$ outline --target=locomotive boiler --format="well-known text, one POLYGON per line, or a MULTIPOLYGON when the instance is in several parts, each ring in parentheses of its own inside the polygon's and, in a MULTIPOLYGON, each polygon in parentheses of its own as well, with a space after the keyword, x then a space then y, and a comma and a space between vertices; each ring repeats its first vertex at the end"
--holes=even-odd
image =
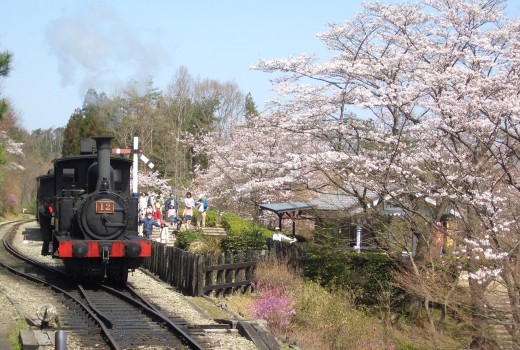
POLYGON ((54 166, 47 174, 38 177, 38 190, 37 199, 39 207, 38 219, 44 238, 42 254, 50 254, 55 258, 61 259, 66 267, 78 278, 108 278, 126 282, 129 270, 133 270, 142 265, 143 261, 151 255, 151 242, 137 234, 138 217, 138 201, 133 196, 130 189, 130 174, 132 161, 124 158, 111 157, 111 136, 81 140, 81 155, 61 158, 54 160, 54 166))

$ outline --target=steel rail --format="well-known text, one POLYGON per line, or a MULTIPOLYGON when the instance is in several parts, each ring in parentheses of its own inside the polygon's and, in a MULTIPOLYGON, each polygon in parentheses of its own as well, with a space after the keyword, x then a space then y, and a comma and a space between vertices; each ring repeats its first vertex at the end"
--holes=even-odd
MULTIPOLYGON (((13 267, 0 262, 0 265, 12 272, 34 282, 40 283, 63 295, 77 303, 83 310, 89 314, 99 327, 106 338, 111 349, 116 350, 122 350, 122 348, 117 341, 112 335, 110 331, 99 317, 86 305, 68 292, 54 285, 31 274, 20 271, 13 267)), ((9 242, 9 241, 22 223, 18 223, 11 228, 3 239, 3 243, 5 248, 9 253, 22 260, 51 272, 67 275, 67 274, 60 270, 47 266, 32 259, 26 257, 19 253, 9 242)))
POLYGON ((127 289, 135 296, 140 299, 137 300, 127 295, 108 286, 104 285, 100 285, 100 287, 109 292, 115 294, 120 298, 125 300, 130 303, 141 308, 146 312, 162 322, 175 334, 181 339, 181 341, 191 349, 196 350, 203 350, 204 348, 199 345, 194 339, 171 320, 163 314, 152 305, 142 298, 132 287, 126 286, 127 289))

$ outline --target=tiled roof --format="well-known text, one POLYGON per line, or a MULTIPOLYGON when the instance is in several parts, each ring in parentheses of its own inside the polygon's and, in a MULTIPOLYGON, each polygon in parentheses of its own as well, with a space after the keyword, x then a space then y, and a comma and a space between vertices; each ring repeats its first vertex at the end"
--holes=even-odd
MULTIPOLYGON (((346 211, 350 211, 361 210, 361 204, 358 198, 354 196, 343 194, 324 194, 319 197, 309 201, 309 205, 317 210, 346 211)), ((370 205, 376 205, 379 197, 375 192, 368 191, 366 195, 366 199, 370 202, 370 205)))
POLYGON ((264 204, 260 205, 261 210, 262 209, 269 210, 277 213, 288 212, 298 210, 308 209, 312 209, 312 208, 308 203, 302 202, 287 202, 285 203, 278 203, 264 204))
MULTIPOLYGON (((290 202, 265 204, 259 205, 261 209, 269 210, 278 213, 288 212, 298 210, 318 210, 341 211, 348 211, 353 214, 358 211, 362 210, 360 203, 357 197, 344 194, 331 193, 329 194, 324 194, 307 202, 290 202)), ((366 196, 371 205, 376 205, 378 201, 379 197, 375 192, 368 191, 366 196)))

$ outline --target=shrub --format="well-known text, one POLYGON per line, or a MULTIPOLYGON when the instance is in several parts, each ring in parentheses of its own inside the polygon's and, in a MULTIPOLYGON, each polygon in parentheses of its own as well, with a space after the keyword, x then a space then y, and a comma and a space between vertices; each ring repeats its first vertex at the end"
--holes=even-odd
POLYGON ((180 232, 177 236, 176 244, 179 248, 183 249, 187 249, 190 245, 192 242, 200 240, 204 238, 204 234, 200 231, 188 230, 189 231, 180 232))
POLYGON ((249 233, 231 235, 230 234, 222 238, 220 242, 221 249, 224 251, 237 251, 258 250, 262 250, 266 248, 266 240, 264 236, 260 233, 255 232, 251 233, 247 232, 249 233))
POLYGON ((266 228, 261 227, 257 227, 257 228, 255 231, 264 237, 264 239, 271 238, 274 233, 274 232, 266 228))
POLYGON ((236 235, 250 233, 255 233, 256 229, 256 225, 252 221, 244 219, 237 215, 233 213, 224 213, 222 216, 222 225, 230 235, 236 235))
POLYGON ((206 226, 211 227, 216 227, 217 225, 217 211, 213 210, 208 210, 206 216, 206 226))
POLYGON ((256 282, 252 284, 252 290, 259 296, 254 299, 249 308, 250 313, 252 317, 258 318, 266 320, 271 329, 276 333, 285 335, 289 330, 291 322, 296 314, 294 303, 291 294, 290 290, 298 289, 301 282, 284 264, 259 262, 255 270, 255 277, 258 278, 256 282))
POLYGON ((266 238, 272 236, 272 232, 269 230, 258 226, 251 221, 243 218, 233 213, 226 213, 222 215, 222 225, 227 231, 228 235, 221 240, 221 247, 223 251, 233 251, 262 250, 266 248, 266 238))
POLYGON ((189 245, 186 250, 191 253, 204 255, 209 254, 213 255, 216 254, 221 253, 220 244, 220 239, 217 237, 203 236, 198 240, 192 241, 189 245))
POLYGON ((373 306, 378 304, 380 295, 391 290, 391 292, 397 292, 397 290, 392 290, 391 284, 392 274, 396 267, 395 263, 385 254, 375 253, 365 253, 361 254, 348 251, 337 251, 331 252, 321 248, 318 250, 307 250, 307 259, 306 268, 309 277, 325 286, 347 290, 354 295, 356 303, 368 306, 373 306))
POLYGON ((284 293, 270 290, 262 291, 262 296, 254 300, 251 306, 250 311, 253 317, 266 320, 268 325, 275 331, 283 333, 287 333, 289 329, 291 319, 295 316, 296 312, 294 308, 292 300, 284 293))

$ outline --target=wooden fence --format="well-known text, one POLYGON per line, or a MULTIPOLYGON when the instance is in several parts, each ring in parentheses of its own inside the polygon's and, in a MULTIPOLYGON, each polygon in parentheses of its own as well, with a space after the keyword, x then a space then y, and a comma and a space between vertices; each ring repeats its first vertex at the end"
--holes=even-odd
POLYGON ((144 267, 156 275, 162 280, 171 285, 184 294, 191 296, 213 295, 219 297, 229 295, 236 292, 241 293, 250 291, 251 283, 254 279, 253 275, 254 269, 259 261, 267 261, 287 264, 298 273, 303 275, 305 266, 306 255, 304 250, 299 245, 276 242, 268 240, 267 245, 268 249, 261 251, 235 252, 237 253, 228 252, 216 255, 202 255, 190 253, 175 247, 156 242, 152 243, 152 256, 144 262, 144 267))

